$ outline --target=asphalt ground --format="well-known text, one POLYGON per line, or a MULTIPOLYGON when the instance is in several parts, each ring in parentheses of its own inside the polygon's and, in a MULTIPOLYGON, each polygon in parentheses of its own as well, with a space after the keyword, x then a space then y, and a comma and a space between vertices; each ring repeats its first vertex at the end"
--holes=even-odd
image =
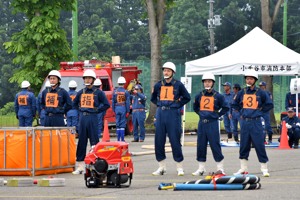
MULTIPOLYGON (((132 137, 125 138, 129 143, 129 149, 134 154, 143 154, 136 156, 132 156, 134 167, 134 172, 131 186, 127 188, 87 188, 82 175, 73 175, 69 173, 51 175, 55 178, 65 178, 67 184, 63 187, 39 187, 35 185, 31 187, 16 187, 0 186, 0 199, 116 199, 129 200, 136 199, 149 200, 168 199, 172 200, 177 199, 187 200, 194 199, 212 199, 216 200, 220 199, 224 200, 228 199, 232 200, 239 199, 281 199, 300 199, 300 149, 283 150, 276 148, 267 148, 267 153, 269 157, 269 167, 270 177, 262 177, 260 170, 260 166, 254 149, 252 149, 249 159, 249 173, 260 177, 261 189, 255 190, 229 190, 201 191, 188 191, 158 190, 158 187, 161 182, 170 183, 180 183, 204 178, 204 176, 195 177, 190 174, 197 169, 198 165, 196 158, 196 148, 195 143, 196 139, 196 135, 185 135, 186 144, 183 148, 184 156, 184 166, 185 176, 177 177, 176 166, 171 153, 167 153, 167 174, 160 176, 152 176, 151 173, 157 169, 158 165, 153 154, 150 149, 153 144, 154 135, 147 135, 144 143, 131 143, 132 137), (141 148, 146 145, 147 149, 141 148)), ((239 147, 223 147, 222 150, 225 157, 224 163, 226 174, 231 175, 238 170, 240 166, 238 157, 239 147)), ((209 148, 207 158, 206 173, 216 171, 216 165, 212 156, 211 150, 209 148)), ((50 175, 31 177, 35 179, 47 178, 50 175)), ((12 177, 2 177, 1 178, 7 179, 12 177)), ((111 137, 111 141, 117 138, 111 137)), ((25 177, 15 177, 19 179, 25 177)))

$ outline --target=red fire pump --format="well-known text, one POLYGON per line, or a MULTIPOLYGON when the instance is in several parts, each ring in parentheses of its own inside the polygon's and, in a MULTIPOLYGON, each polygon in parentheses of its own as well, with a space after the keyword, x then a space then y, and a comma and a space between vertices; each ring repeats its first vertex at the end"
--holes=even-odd
POLYGON ((122 142, 100 142, 94 146, 86 156, 84 160, 86 165, 84 177, 87 188, 106 187, 123 187, 121 186, 129 187, 133 176, 133 165, 130 152, 129 154, 128 143, 122 142))

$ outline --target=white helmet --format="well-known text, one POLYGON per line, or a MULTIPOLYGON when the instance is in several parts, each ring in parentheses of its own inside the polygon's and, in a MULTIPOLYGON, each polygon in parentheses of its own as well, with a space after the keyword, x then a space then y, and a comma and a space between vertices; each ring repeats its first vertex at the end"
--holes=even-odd
POLYGON ((77 83, 73 80, 72 79, 69 83, 68 87, 71 88, 76 88, 77 87, 77 83))
POLYGON ((176 67, 174 63, 172 62, 166 62, 162 67, 162 69, 167 68, 173 70, 174 73, 176 73, 176 67))
POLYGON ((215 78, 214 74, 211 73, 211 72, 207 72, 203 74, 202 78, 202 82, 205 80, 213 80, 213 82, 215 82, 215 78))
POLYGON ((94 71, 90 69, 86 69, 88 70, 84 71, 83 75, 83 79, 85 77, 91 77, 95 79, 96 79, 96 75, 94 71))
POLYGON ((61 76, 60 72, 56 70, 54 70, 50 71, 50 73, 48 75, 48 80, 50 76, 55 76, 59 78, 59 82, 61 80, 61 76))
POLYGON ((21 84, 21 88, 28 88, 30 85, 31 84, 27 81, 23 81, 21 84))
POLYGON ((119 77, 117 82, 119 83, 117 84, 125 84, 126 82, 125 78, 122 76, 119 77))
POLYGON ((97 78, 94 83, 94 86, 101 86, 102 84, 101 80, 98 78, 97 78))
POLYGON ((45 84, 45 87, 48 88, 51 86, 49 80, 47 80, 45 84))
POLYGON ((258 73, 254 70, 247 70, 244 75, 245 78, 249 76, 250 77, 254 77, 256 80, 257 82, 258 78, 258 73))

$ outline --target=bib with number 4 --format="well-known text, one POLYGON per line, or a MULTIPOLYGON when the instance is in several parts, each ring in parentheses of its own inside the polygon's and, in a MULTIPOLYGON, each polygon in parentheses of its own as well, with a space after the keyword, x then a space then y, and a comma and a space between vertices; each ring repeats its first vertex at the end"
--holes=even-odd
POLYGON ((163 101, 173 101, 174 99, 174 93, 173 95, 174 87, 172 86, 161 86, 160 96, 160 100, 163 101))
POLYGON ((244 94, 243 101, 243 108, 248 109, 257 109, 258 107, 257 96, 254 94, 244 94))
POLYGON ((214 97, 212 96, 208 97, 210 96, 201 96, 200 106, 200 110, 203 111, 212 111, 213 113, 214 109, 214 97))

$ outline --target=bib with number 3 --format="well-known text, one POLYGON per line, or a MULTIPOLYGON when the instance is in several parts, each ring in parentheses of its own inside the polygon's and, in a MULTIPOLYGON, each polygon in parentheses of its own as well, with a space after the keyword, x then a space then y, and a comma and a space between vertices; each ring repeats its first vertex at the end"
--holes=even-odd
POLYGON ((200 110, 203 111, 212 111, 213 113, 214 109, 214 97, 203 96, 201 97, 200 106, 200 110))
POLYGON ((161 86, 160 96, 160 100, 163 101, 172 101, 174 100, 174 96, 173 91, 174 90, 173 86, 161 86))
POLYGON ((243 108, 248 109, 257 109, 258 107, 257 96, 254 94, 244 94, 243 101, 243 108))

